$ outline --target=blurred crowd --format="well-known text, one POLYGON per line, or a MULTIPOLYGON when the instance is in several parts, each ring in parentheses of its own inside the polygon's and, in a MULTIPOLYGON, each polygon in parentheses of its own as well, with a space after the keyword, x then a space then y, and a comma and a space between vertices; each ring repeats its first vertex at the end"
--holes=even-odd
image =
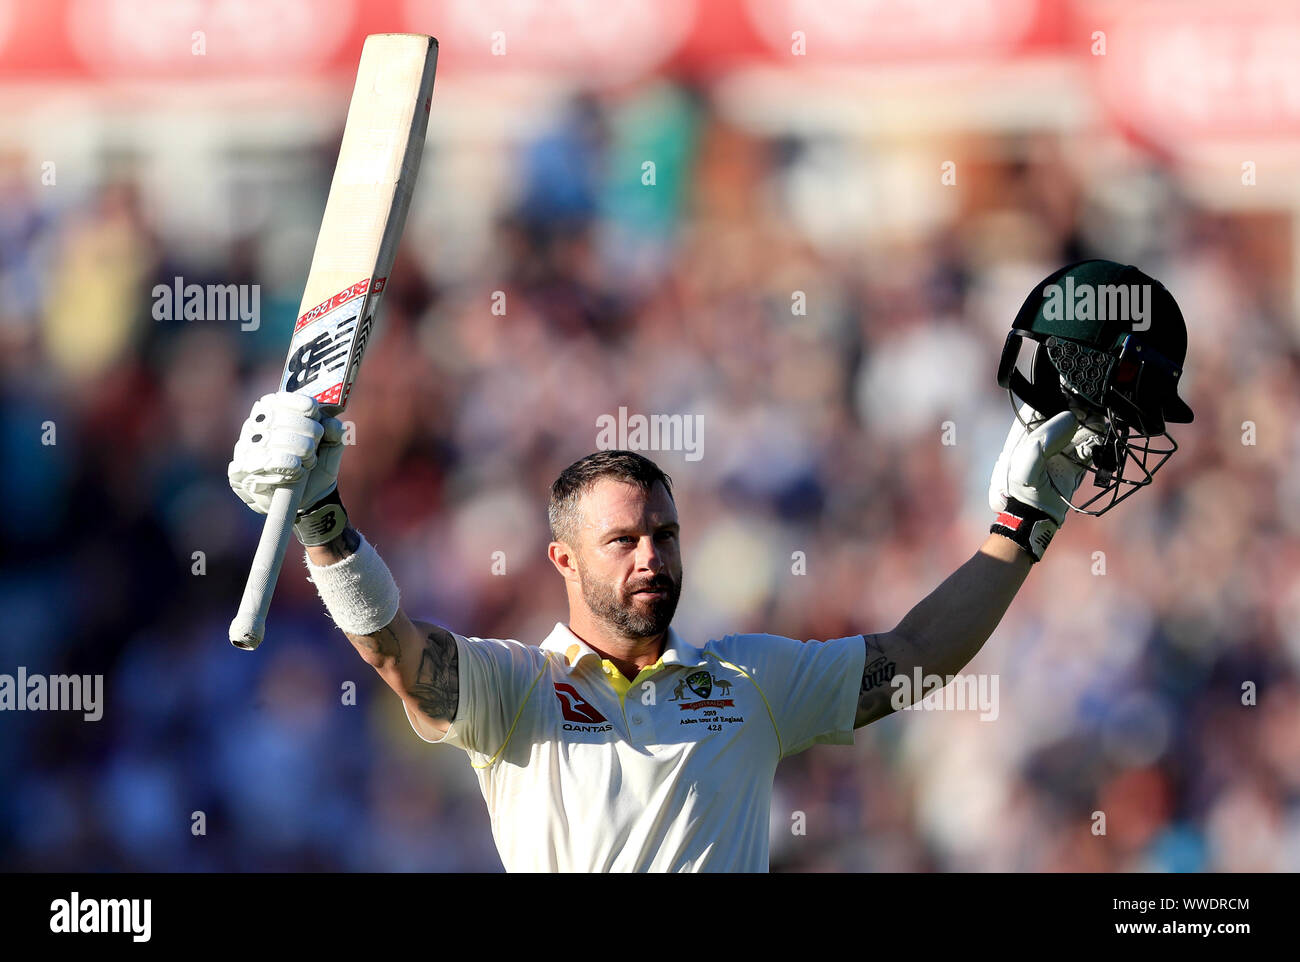
MULTIPOLYGON (((993 378, 1006 329, 1030 286, 1062 263, 1096 255, 1138 264, 1172 289, 1189 323, 1190 348, 1183 388, 1196 422, 1171 428, 1180 449, 1148 488, 1101 519, 1072 516, 971 669, 999 677, 997 720, 966 711, 902 711, 858 732, 854 747, 816 747, 781 765, 772 810, 772 868, 808 871, 1300 870, 1300 387, 1297 327, 1281 230, 1273 220, 1200 210, 1170 168, 1138 155, 1087 168, 1065 133, 966 136, 945 146, 961 174, 954 188, 925 170, 897 197, 889 145, 823 136, 767 135, 732 125, 705 93, 664 82, 612 96, 574 98, 501 152, 511 176, 490 185, 481 243, 464 249, 438 225, 439 198, 416 206, 347 419, 354 428, 339 482, 351 515, 392 567, 409 613, 469 635, 539 642, 565 614, 561 584, 545 559, 547 490, 562 467, 595 449, 598 417, 629 413, 703 415, 702 457, 647 451, 673 477, 683 525, 684 592, 676 626, 696 639, 749 630, 815 640, 886 629, 976 550, 988 528, 987 479, 1012 415, 993 378), (875 214, 911 204, 936 213, 911 220, 875 214)), ((226 486, 229 452, 251 401, 276 385, 303 278, 268 266, 278 252, 275 219, 197 256, 170 239, 129 163, 77 197, 31 185, 31 157, 0 158, 0 437, 5 516, 0 671, 104 673, 103 720, 50 712, 0 715, 0 868, 30 870, 239 870, 500 871, 482 798, 463 754, 419 741, 396 700, 329 623, 294 551, 284 566, 264 647, 248 655, 225 639, 261 525, 226 486), (258 330, 227 320, 154 320, 154 284, 262 284, 258 330)), ((334 160, 324 148, 296 159, 317 206, 334 160)), ((422 182, 436 181, 450 158, 431 149, 422 182)))

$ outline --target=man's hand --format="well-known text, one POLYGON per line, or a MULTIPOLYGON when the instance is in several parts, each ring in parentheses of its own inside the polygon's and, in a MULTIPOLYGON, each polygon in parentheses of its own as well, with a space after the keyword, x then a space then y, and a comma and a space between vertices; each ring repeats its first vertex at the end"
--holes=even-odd
POLYGON ((295 526, 299 540, 308 545, 322 544, 342 534, 347 519, 337 495, 337 475, 343 449, 341 422, 335 418, 321 418, 320 403, 305 395, 283 392, 265 395, 256 402, 241 429, 227 473, 232 489, 256 513, 267 514, 276 489, 296 484, 306 472, 308 479, 295 526))
POLYGON ((1068 501, 1079 486, 1100 436, 1080 423, 1074 413, 1066 410, 1047 420, 1030 406, 1024 405, 1012 425, 991 477, 989 493, 990 507, 999 514, 991 531, 1012 538, 1038 561, 1070 510, 1068 501), (1033 430, 1026 430, 1025 421, 1033 430))

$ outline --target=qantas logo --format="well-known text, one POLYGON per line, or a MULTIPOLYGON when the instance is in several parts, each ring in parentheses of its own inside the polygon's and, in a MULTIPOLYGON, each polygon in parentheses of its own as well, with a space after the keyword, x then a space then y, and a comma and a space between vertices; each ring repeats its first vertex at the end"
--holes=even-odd
POLYGON ((571 684, 554 682, 555 693, 560 703, 563 716, 566 721, 589 724, 606 723, 607 719, 579 694, 571 684))

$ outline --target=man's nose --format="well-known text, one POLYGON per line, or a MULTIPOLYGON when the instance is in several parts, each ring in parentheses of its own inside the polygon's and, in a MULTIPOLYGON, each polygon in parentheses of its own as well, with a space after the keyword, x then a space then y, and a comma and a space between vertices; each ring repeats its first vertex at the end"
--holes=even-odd
POLYGON ((641 538, 638 548, 637 556, 638 568, 657 572, 663 569, 665 565, 662 555, 652 537, 641 538))

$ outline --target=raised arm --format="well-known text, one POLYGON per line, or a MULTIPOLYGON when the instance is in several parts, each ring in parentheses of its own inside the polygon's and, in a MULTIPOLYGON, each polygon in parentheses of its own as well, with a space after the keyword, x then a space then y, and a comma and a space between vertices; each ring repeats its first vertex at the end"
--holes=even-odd
MULTIPOLYGON (((998 514, 991 532, 978 552, 910 611, 892 631, 865 636, 867 653, 854 727, 861 727, 896 710, 894 677, 911 677, 917 667, 925 675, 951 676, 968 664, 996 628, 1032 567, 1042 556, 1068 510, 1061 495, 1075 492, 1097 436, 1079 424, 1068 410, 1028 432, 1017 418, 995 467, 990 488, 990 504, 998 514)), ((1020 414, 1032 423, 1035 412, 1025 407, 1020 414)))
MULTIPOLYGON (((456 714, 459 699, 458 652, 454 635, 431 623, 412 621, 400 607, 391 621, 374 632, 363 634, 345 631, 346 636, 360 655, 404 702, 425 737, 434 741, 445 733, 456 714)), ((340 535, 327 543, 307 547, 307 556, 313 566, 334 566, 352 556, 361 545, 361 535, 348 524, 340 535)))
POLYGON ((317 401, 303 395, 284 392, 260 397, 242 427, 227 474, 233 490, 255 512, 266 514, 276 488, 296 483, 306 472, 308 479, 293 531, 305 547, 313 580, 334 619, 363 658, 404 701, 421 735, 438 741, 455 718, 459 700, 458 651, 455 638, 441 627, 413 621, 398 607, 398 591, 389 570, 366 540, 350 525, 337 488, 337 473, 342 454, 342 424, 335 418, 324 416, 317 401))
POLYGON ((1000 621, 1033 565, 1030 555, 1012 541, 991 533, 979 551, 910 611, 893 631, 865 636, 867 653, 855 724, 859 728, 892 712, 895 689, 891 683, 894 676, 909 677, 918 666, 924 674, 948 675, 957 673, 974 657, 1000 621))

